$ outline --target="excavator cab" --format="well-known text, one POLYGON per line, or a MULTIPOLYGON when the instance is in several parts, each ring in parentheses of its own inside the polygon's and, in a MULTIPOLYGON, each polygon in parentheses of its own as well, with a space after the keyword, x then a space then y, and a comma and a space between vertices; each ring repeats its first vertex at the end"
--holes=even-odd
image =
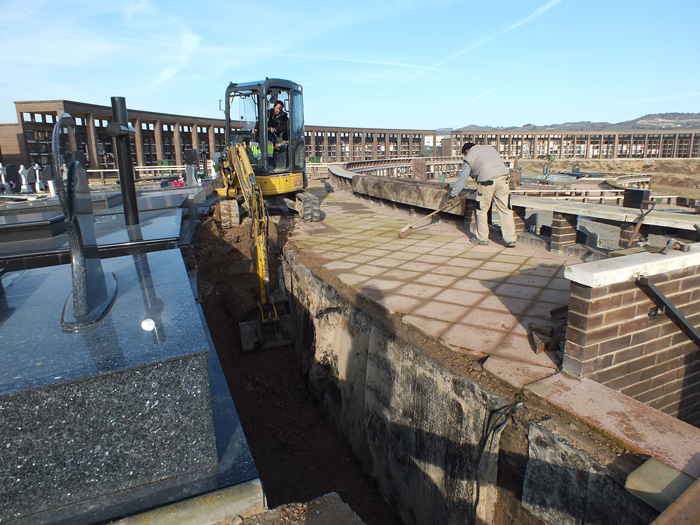
MULTIPOLYGON (((305 142, 302 86, 290 81, 279 79, 266 79, 266 81, 236 84, 232 82, 226 90, 225 110, 226 114, 225 136, 227 147, 236 144, 244 144, 257 182, 260 186, 265 197, 282 197, 304 190, 308 185, 305 169, 305 142)), ((232 175, 228 181, 235 185, 232 175)), ((280 202, 270 202, 274 205, 280 202)))

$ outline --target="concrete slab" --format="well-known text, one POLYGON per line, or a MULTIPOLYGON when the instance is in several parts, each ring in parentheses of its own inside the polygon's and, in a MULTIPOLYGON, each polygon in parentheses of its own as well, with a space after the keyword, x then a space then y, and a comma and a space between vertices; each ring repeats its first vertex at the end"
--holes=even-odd
POLYGON ((554 395, 559 394, 572 388, 578 384, 580 380, 573 378, 562 373, 557 373, 557 374, 547 377, 533 383, 528 384, 524 389, 544 399, 548 399, 554 395))
POLYGON ((656 254, 648 252, 638 253, 619 258, 614 258, 570 266, 566 268, 565 273, 566 278, 576 283, 591 287, 598 287, 607 286, 621 282, 627 282, 640 275, 651 275, 693 267, 700 265, 700 244, 691 244, 687 253, 673 250, 666 254, 656 254))
POLYGON ((695 480, 691 477, 676 470, 653 458, 651 458, 628 476, 625 483, 625 489, 658 510, 663 511, 691 486, 695 480))
POLYGON ((696 479, 700 477, 700 429, 685 423, 591 380, 584 380, 571 388, 551 395, 548 399, 552 404, 575 415, 601 431, 624 443, 627 447, 636 452, 648 455, 696 479))
POLYGON ((343 282, 391 313, 400 313, 404 323, 441 342, 458 353, 481 357, 496 353, 503 362, 512 359, 516 367, 527 368, 527 374, 519 373, 513 381, 517 388, 556 371, 556 359, 546 354, 535 355, 527 338, 527 324, 532 319, 544 325, 550 308, 566 303, 569 282, 560 274, 564 265, 577 260, 523 245, 511 250, 495 240, 485 247, 471 244, 468 235, 451 225, 427 222, 402 239, 398 238, 398 231, 410 222, 387 207, 361 201, 347 194, 336 193, 324 199, 321 207, 326 214, 323 222, 338 233, 312 235, 303 224, 293 232, 290 239, 299 244, 307 255, 316 259, 343 282))
POLYGON ((654 521, 652 525, 694 525, 700 523, 700 481, 696 480, 691 487, 687 490, 673 503, 654 521))
POLYGON ((552 374, 553 370, 550 368, 527 363, 496 355, 491 355, 486 361, 483 366, 485 370, 504 382, 517 389, 522 389, 524 386, 544 378, 552 374))

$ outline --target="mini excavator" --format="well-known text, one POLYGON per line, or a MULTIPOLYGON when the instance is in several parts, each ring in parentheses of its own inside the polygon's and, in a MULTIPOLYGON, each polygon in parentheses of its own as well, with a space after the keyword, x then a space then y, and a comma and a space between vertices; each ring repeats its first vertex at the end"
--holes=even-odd
POLYGON ((296 211, 304 221, 320 221, 320 205, 317 196, 304 191, 308 185, 305 169, 305 142, 302 87, 294 82, 278 79, 266 79, 265 81, 240 84, 231 83, 226 90, 225 107, 225 147, 218 161, 224 187, 216 191, 220 197, 220 211, 222 226, 226 228, 239 225, 241 211, 247 212, 252 222, 251 233, 260 291, 260 299, 254 320, 239 323, 242 346, 244 350, 254 350, 289 344, 292 340, 291 317, 287 314, 280 314, 269 293, 268 234, 269 208, 276 206, 296 211))
MULTIPOLYGON (((264 202, 261 188, 257 182, 243 144, 236 144, 230 149, 227 161, 237 176, 245 206, 251 219, 251 244, 256 263, 257 274, 259 285, 259 301, 257 305, 257 311, 252 313, 253 320, 239 322, 239 329, 243 350, 249 351, 285 345, 292 342, 292 332, 291 319, 288 314, 280 315, 274 301, 269 294, 268 235, 269 216, 264 202)), ((286 308, 286 304, 280 307, 286 308)))
POLYGON ((240 212, 247 211, 243 205, 241 181, 239 175, 233 168, 234 149, 237 144, 243 145, 264 200, 269 207, 283 207, 297 212, 304 221, 321 221, 319 198, 304 190, 309 186, 305 168, 305 140, 302 86, 287 80, 269 78, 264 81, 237 84, 231 83, 226 90, 225 105, 225 147, 219 162, 219 169, 223 179, 224 187, 217 190, 219 195, 228 199, 222 202, 222 223, 224 227, 238 226, 240 212))

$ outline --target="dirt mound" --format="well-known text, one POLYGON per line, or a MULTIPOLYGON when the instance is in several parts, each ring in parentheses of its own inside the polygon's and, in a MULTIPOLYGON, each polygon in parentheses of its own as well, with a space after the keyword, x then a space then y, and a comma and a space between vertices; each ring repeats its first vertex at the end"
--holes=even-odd
POLYGON ((544 165, 547 164, 551 172, 562 171, 571 171, 576 163, 580 166, 581 171, 588 171, 613 174, 630 173, 645 173, 662 174, 666 176, 681 177, 688 176, 700 182, 700 159, 578 159, 559 159, 552 161, 518 159, 518 166, 526 170, 541 173, 544 165))

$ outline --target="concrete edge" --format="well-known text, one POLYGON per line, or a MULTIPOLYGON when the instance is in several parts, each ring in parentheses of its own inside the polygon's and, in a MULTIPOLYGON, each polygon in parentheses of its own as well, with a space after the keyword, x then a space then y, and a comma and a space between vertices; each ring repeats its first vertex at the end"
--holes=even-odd
POLYGON ((255 479, 246 482, 159 508, 148 512, 125 518, 114 523, 120 525, 215 525, 222 523, 229 523, 238 516, 245 518, 259 514, 267 510, 266 500, 260 479, 255 479))

